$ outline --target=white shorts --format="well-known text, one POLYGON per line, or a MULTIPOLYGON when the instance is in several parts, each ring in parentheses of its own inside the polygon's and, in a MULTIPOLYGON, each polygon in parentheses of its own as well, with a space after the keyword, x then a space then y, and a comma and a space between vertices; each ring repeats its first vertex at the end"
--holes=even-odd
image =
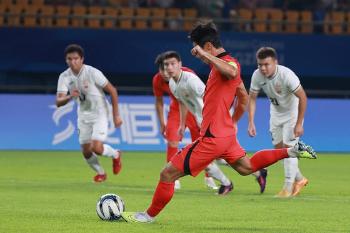
POLYGON ((280 144, 278 143, 284 142, 282 143, 289 146, 293 146, 298 142, 299 138, 294 136, 294 129, 296 124, 297 118, 295 117, 291 117, 283 119, 279 118, 271 117, 270 120, 270 131, 272 139, 272 144, 275 145, 280 144))
POLYGON ((79 143, 82 144, 87 144, 91 142, 93 140, 101 141, 101 142, 105 141, 108 135, 108 121, 107 117, 100 117, 94 121, 90 121, 78 120, 78 125, 79 143))

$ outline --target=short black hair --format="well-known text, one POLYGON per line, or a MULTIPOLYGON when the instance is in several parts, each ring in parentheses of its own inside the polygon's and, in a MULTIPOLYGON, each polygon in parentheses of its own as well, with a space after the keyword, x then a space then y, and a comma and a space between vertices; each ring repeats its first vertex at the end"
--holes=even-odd
POLYGON ((180 57, 179 53, 178 53, 175 51, 167 51, 163 53, 163 63, 165 59, 174 58, 176 58, 179 62, 181 61, 181 57, 180 57))
POLYGON ((157 56, 155 60, 155 64, 157 65, 159 69, 164 70, 164 60, 167 59, 171 58, 175 58, 179 61, 181 61, 181 58, 179 54, 175 51, 168 51, 164 52, 158 55, 157 56))
POLYGON ((201 47, 203 47, 204 46, 206 42, 208 42, 212 43, 215 48, 221 48, 222 44, 220 40, 219 32, 217 28, 217 27, 212 20, 200 20, 195 24, 193 29, 192 30, 189 35, 190 40, 201 47))
POLYGON ((163 65, 164 57, 164 53, 159 53, 161 54, 158 54, 156 58, 154 63, 158 66, 158 68, 162 70, 164 69, 163 65))
POLYGON ((259 59, 264 59, 270 57, 274 59, 277 59, 277 53, 275 49, 271 47, 262 47, 259 49, 258 50, 256 54, 256 58, 259 59))
POLYGON ((76 52, 77 54, 78 52, 79 56, 83 58, 84 56, 84 50, 80 45, 76 44, 71 44, 67 46, 64 51, 64 56, 66 57, 67 54, 76 52))

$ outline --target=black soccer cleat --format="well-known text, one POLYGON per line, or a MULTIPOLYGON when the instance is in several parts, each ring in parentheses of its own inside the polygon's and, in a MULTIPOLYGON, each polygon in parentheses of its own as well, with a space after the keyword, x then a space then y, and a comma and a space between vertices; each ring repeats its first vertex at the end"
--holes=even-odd
POLYGON ((260 172, 260 176, 256 178, 257 181, 260 187, 260 193, 263 193, 265 190, 267 178, 267 169, 261 169, 260 172))
POLYGON ((233 190, 233 184, 231 181, 230 185, 226 186, 225 185, 221 185, 218 191, 218 195, 226 195, 233 190))

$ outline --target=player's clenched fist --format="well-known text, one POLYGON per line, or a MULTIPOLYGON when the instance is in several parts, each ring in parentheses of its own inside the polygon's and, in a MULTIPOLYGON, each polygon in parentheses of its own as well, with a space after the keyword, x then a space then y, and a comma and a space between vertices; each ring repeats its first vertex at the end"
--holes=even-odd
POLYGON ((203 62, 207 64, 209 64, 209 60, 208 60, 207 56, 209 56, 207 52, 204 50, 198 45, 197 45, 191 50, 191 54, 196 57, 200 59, 203 62))
POLYGON ((257 135, 256 130, 255 124, 253 123, 249 123, 248 126, 248 135, 251 137, 255 137, 257 135))
POLYGON ((73 89, 71 92, 71 96, 74 97, 79 97, 80 93, 78 89, 73 89))
POLYGON ((115 118, 114 116, 114 123, 115 127, 120 127, 122 123, 122 120, 120 116, 116 116, 115 118))
POLYGON ((198 58, 202 58, 206 52, 198 45, 196 45, 191 51, 192 55, 198 57, 198 58))
POLYGON ((199 57, 201 51, 203 51, 199 45, 196 45, 193 49, 192 47, 191 54, 194 56, 199 57))

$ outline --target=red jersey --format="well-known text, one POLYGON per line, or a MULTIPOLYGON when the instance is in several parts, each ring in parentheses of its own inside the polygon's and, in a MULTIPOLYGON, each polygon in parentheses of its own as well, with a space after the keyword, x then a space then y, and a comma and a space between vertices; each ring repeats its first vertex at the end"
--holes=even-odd
POLYGON ((233 104, 236 92, 236 89, 240 84, 242 82, 240 74, 240 65, 237 60, 233 58, 226 52, 223 53, 216 56, 237 67, 238 71, 237 75, 234 79, 230 79, 230 80, 223 76, 221 74, 214 66, 212 66, 206 86, 205 93, 203 98, 204 102, 203 112, 203 118, 200 135, 202 136, 209 135, 216 137, 225 137, 235 135, 233 123, 230 112, 229 111, 233 104))
MULTIPOLYGON (((158 73, 154 75, 153 80, 153 92, 154 96, 159 97, 164 96, 162 95, 166 94, 170 96, 170 107, 173 108, 179 108, 177 99, 174 97, 169 88, 169 82, 164 80, 159 71, 158 73)), ((180 68, 184 71, 188 71, 194 73, 196 73, 194 71, 186 67, 185 67, 180 68)))

